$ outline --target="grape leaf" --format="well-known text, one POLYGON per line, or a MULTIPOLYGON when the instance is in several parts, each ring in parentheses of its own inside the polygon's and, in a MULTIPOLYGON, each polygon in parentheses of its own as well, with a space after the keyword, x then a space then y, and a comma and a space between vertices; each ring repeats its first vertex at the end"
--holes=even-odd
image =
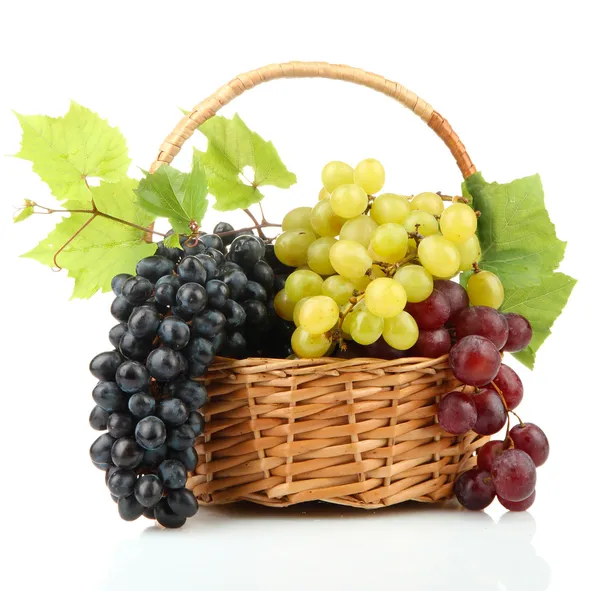
POLYGON ((566 243, 557 238, 554 225, 551 221, 544 204, 544 196, 540 178, 536 175, 516 180, 506 184, 486 183, 480 173, 476 173, 465 181, 466 188, 473 200, 473 208, 482 212, 477 225, 482 254, 480 265, 482 269, 490 271, 501 277, 506 288, 530 286, 541 273, 555 271, 564 255, 566 243))
POLYGON ((203 162, 207 173, 209 190, 216 200, 214 208, 220 211, 226 211, 248 207, 264 198, 258 187, 269 185, 287 189, 296 182, 296 175, 288 170, 281 160, 274 146, 249 129, 236 113, 232 119, 219 116, 214 116, 201 125, 199 131, 209 140, 206 152, 195 150, 195 155, 203 162), (245 170, 248 166, 255 172, 252 180, 246 179, 245 170))
POLYGON ((162 165, 152 174, 145 172, 145 178, 141 180, 136 191, 141 206, 149 212, 161 217, 167 217, 176 233, 185 234, 190 234, 190 222, 194 221, 199 225, 206 212, 208 205, 207 194, 208 190, 205 170, 199 159, 194 157, 191 173, 183 173, 167 165, 162 165))
POLYGON ((16 223, 23 221, 30 217, 34 213, 34 209, 33 206, 29 205, 27 206, 26 206, 17 213, 13 218, 13 222, 16 223))
POLYGON ((505 298, 502 308, 502 312, 512 312, 520 314, 526 317, 532 325, 533 336, 530 344, 525 350, 512 354, 528 368, 533 369, 537 350, 551 333, 550 329, 564 307, 576 282, 574 278, 559 272, 544 275, 539 278, 539 284, 530 287, 510 289, 505 291, 505 298))
POLYGON ((177 248, 181 249, 181 247, 179 239, 179 234, 178 234, 174 232, 173 233, 166 237, 163 242, 165 247, 173 248, 177 248))
MULTIPOLYGON (((134 273, 136 264, 139 259, 154 253, 157 244, 144 242, 144 231, 98 215, 94 217, 89 213, 72 213, 60 221, 47 237, 31 250, 21 256, 34 259, 51 267, 55 265, 54 256, 57 251, 89 221, 89 222, 58 255, 56 262, 63 268, 68 269, 68 275, 75 279, 73 298, 89 298, 98 291, 109 291, 112 277, 119 273, 134 273)), ((156 217, 139 207, 134 191, 137 181, 126 178, 116 183, 101 182, 98 187, 90 187, 88 191, 98 211, 103 212, 146 228, 156 217)), ((65 206, 70 209, 90 209, 91 202, 70 202, 65 206)))
POLYGON ((33 162, 33 169, 48 185, 57 199, 62 200, 85 201, 89 199, 85 178, 99 178, 109 182, 116 182, 125 177, 130 163, 125 140, 118 128, 112 127, 95 113, 71 101, 70 109, 65 116, 56 118, 39 115, 28 116, 15 113, 23 130, 21 149, 16 156, 33 162))

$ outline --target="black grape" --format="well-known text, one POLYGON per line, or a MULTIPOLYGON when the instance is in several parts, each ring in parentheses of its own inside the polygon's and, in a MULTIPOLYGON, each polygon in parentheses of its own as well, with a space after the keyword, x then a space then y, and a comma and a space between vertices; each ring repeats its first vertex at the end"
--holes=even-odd
POLYGON ((136 483, 134 492, 136 500, 145 508, 153 507, 161 500, 163 492, 163 486, 158 476, 151 474, 140 476, 136 483))
POLYGON ((230 290, 225 282, 214 279, 206 282, 206 292, 208 299, 208 305, 213 308, 220 309, 224 307, 230 296, 230 290))
POLYGON ((214 351, 211 343, 207 339, 200 337, 193 337, 190 341, 184 351, 185 354, 189 361, 208 365, 214 360, 214 351))
POLYGON ((113 300, 111 307, 111 313, 114 318, 122 322, 126 322, 134 308, 134 305, 130 303, 126 300, 124 296, 120 295, 113 300))
POLYGON ((178 275, 185 284, 189 282, 204 285, 207 279, 207 275, 206 271, 199 260, 194 256, 187 256, 182 259, 177 268, 178 275))
POLYGON ((119 349, 119 344, 122 337, 127 331, 127 323, 119 323, 111 328, 109 332, 109 340, 115 349, 119 349))
POLYGON ((127 273, 122 273, 113 277, 111 281, 111 286, 113 293, 117 296, 122 295, 122 289, 124 284, 128 279, 132 277, 132 275, 127 273))
POLYGON ((119 499, 118 504, 118 508, 119 514, 124 521, 133 521, 140 517, 144 512, 145 508, 138 502, 134 495, 130 495, 119 499))
MULTIPOLYGON (((235 231, 232 225, 226 222, 220 222, 214 227, 213 232, 215 234, 221 234, 235 231)), ((232 233, 225 236, 220 236, 222 243, 226 246, 230 245, 235 238, 235 234, 232 233)))
POLYGON ((89 367, 91 373, 98 379, 104 381, 114 381, 117 369, 123 361, 123 359, 117 351, 111 351, 98 354, 91 360, 89 367))
POLYGON ((194 516, 198 509, 198 503, 196 498, 190 490, 184 489, 179 489, 170 492, 166 497, 167 502, 174 513, 178 516, 188 518, 194 516))
POLYGON ((179 426, 186 422, 189 416, 188 411, 183 401, 178 398, 170 398, 172 399, 167 399, 160 402, 157 409, 157 415, 164 423, 170 427, 179 426))
POLYGON ((251 280, 247 283, 243 296, 243 300, 255 300, 263 302, 267 302, 268 298, 266 289, 262 285, 255 281, 251 280))
POLYGON ((197 283, 190 282, 183 285, 178 291, 176 297, 177 305, 181 307, 188 312, 192 314, 196 314, 202 311, 206 306, 208 302, 208 297, 203 286, 197 283))
POLYGON ((122 337, 119 345, 120 353, 128 359, 143 362, 147 357, 152 349, 152 340, 139 338, 135 337, 132 333, 126 332, 122 337))
POLYGON ((229 252, 232 261, 238 264, 243 268, 250 269, 265 255, 265 246, 262 240, 254 236, 245 236, 238 236, 231 244, 229 252))
POLYGON ((116 439, 133 434, 134 430, 134 423, 131 414, 127 412, 113 412, 108 419, 107 425, 108 433, 116 439))
POLYGON ((214 336, 225 328, 227 320, 224 314, 218 310, 206 309, 202 313, 195 315, 192 321, 192 334, 195 336, 201 336, 207 338, 213 337, 214 336))
POLYGON ((135 361, 127 361, 122 363, 117 370, 115 380, 120 389, 128 393, 134 393, 144 389, 149 385, 150 376, 145 366, 135 361))
POLYGON ((110 413, 104 409, 97 405, 92 410, 89 417, 89 423, 92 428, 98 431, 104 431, 107 427, 107 423, 110 413))
POLYGON ((156 519, 163 527, 173 529, 181 527, 185 524, 186 518, 175 514, 168 504, 166 496, 158 504, 154 510, 154 514, 156 519))
POLYGON ((92 392, 92 396, 95 403, 101 408, 109 412, 124 410, 127 406, 127 395, 119 388, 115 382, 98 382, 92 392))
POLYGON ((227 319, 227 327, 230 329, 240 328, 246 321, 246 313, 243 307, 238 303, 232 299, 228 299, 222 310, 227 319))
POLYGON ((179 460, 168 459, 163 461, 158 468, 158 475, 164 486, 170 489, 177 489, 182 488, 186 485, 187 474, 184 466, 179 460))
POLYGON ((223 241, 219 235, 213 234, 206 234, 201 236, 199 240, 205 245, 207 249, 212 248, 222 252, 224 252, 224 246, 223 241))
POLYGON ((143 456, 143 451, 132 437, 125 437, 117 440, 113 444, 111 452, 112 462, 119 467, 129 469, 134 469, 141 463, 143 456))
POLYGON ((193 411, 203 406, 208 401, 208 394, 205 386, 189 379, 185 379, 172 383, 169 387, 169 394, 174 397, 181 400, 189 411, 193 411))
POLYGON ((187 471, 193 472, 196 468, 198 461, 198 455, 194 447, 189 447, 183 450, 178 450, 168 449, 168 458, 176 460, 182 463, 187 471))
POLYGON ((182 319, 175 316, 170 316, 163 319, 158 329, 158 335, 162 343, 167 346, 176 351, 181 349, 186 346, 189 341, 190 335, 190 328, 182 319))
POLYGON ((154 399, 147 394, 139 392, 134 394, 129 398, 128 405, 129 410, 134 417, 141 419, 154 413, 156 403, 154 399))
POLYGON ((193 430, 195 436, 199 436, 203 432, 204 426, 204 419, 201 414, 196 411, 190 413, 187 423, 186 424, 193 430))
POLYGON ((93 443, 90 448, 90 456, 93 462, 97 464, 106 464, 111 463, 111 449, 116 440, 110 435, 106 433, 99 436, 93 443))
POLYGON ((107 486, 111 494, 112 495, 118 498, 126 497, 133 493, 137 478, 136 473, 132 470, 117 468, 111 471, 107 480, 107 486))
POLYGON ((153 416, 149 416, 142 419, 135 428, 135 440, 144 450, 150 450, 158 448, 165 443, 167 436, 167 431, 164 423, 160 418, 153 416))
POLYGON ((152 377, 160 381, 167 381, 176 377, 180 374, 181 370, 179 359, 173 350, 165 346, 161 346, 151 352, 146 361, 146 367, 152 377))
POLYGON ((153 255, 140 260, 136 266, 136 275, 146 278, 153 283, 155 283, 162 277, 171 274, 175 268, 174 262, 168 258, 158 255, 153 255))
POLYGON ((138 338, 153 338, 155 335, 160 323, 160 315, 154 307, 148 305, 144 305, 135 308, 129 318, 128 323, 129 332, 138 338))
POLYGON ((242 298, 246 288, 248 281, 247 277, 242 270, 234 270, 226 271, 223 277, 223 281, 229 288, 232 299, 237 300, 242 298))
POLYGON ((150 296, 153 289, 152 283, 147 278, 135 276, 129 279, 123 284, 122 294, 129 303, 133 305, 142 305, 150 296))

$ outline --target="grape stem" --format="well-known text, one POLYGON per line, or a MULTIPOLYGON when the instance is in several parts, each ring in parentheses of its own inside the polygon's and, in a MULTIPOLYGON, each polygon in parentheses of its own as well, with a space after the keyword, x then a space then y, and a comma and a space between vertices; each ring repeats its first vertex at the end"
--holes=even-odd
MULTIPOLYGON (((377 265, 387 276, 392 276, 400 267, 409 262, 415 259, 417 255, 416 252, 394 263, 388 263, 380 261, 373 261, 373 265, 377 265)), ((366 273, 370 275, 369 271, 366 273)))
POLYGON ((247 207, 243 211, 247 214, 254 223, 258 232, 259 236, 264 240, 267 238, 262 230, 262 227, 257 219, 253 214, 247 207))
POLYGON ((441 193, 439 190, 436 194, 444 201, 454 202, 459 202, 468 204, 470 201, 466 198, 462 196, 452 196, 446 195, 441 193))
POLYGON ((365 296, 365 292, 355 292, 349 299, 349 304, 344 311, 340 313, 338 321, 335 327, 330 332, 331 338, 337 341, 340 348, 343 352, 347 349, 341 334, 341 328, 345 319, 355 307, 365 296))

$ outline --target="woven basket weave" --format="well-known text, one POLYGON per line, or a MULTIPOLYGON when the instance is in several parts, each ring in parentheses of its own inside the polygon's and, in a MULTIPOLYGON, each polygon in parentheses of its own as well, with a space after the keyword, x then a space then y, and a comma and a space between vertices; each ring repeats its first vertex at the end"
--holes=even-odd
MULTIPOLYGON (((436 416, 438 398, 458 385, 448 366, 447 355, 437 359, 409 358, 387 361, 369 358, 342 359, 330 358, 293 360, 252 358, 237 360, 218 358, 204 378, 210 398, 203 410, 206 422, 205 433, 195 442, 199 460, 194 474, 189 474, 187 484, 202 504, 235 502, 241 500, 279 507, 317 500, 372 509, 411 500, 434 502, 450 498, 455 477, 475 464, 474 451, 489 439, 470 432, 463 436, 451 436, 439 427, 436 416)), ((169 164, 195 129, 238 95, 259 84, 276 78, 319 77, 351 81, 387 94, 420 116, 448 146, 465 178, 476 172, 467 152, 450 125, 431 106, 404 87, 375 74, 343 65, 294 62, 267 66, 236 77, 185 116, 163 143, 151 170, 169 164)))

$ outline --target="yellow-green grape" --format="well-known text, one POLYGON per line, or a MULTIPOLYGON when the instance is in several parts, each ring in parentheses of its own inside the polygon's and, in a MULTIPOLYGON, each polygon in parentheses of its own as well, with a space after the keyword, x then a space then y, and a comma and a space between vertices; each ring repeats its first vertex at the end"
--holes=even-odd
POLYGON ((399 350, 406 350, 411 348, 416 342, 419 336, 419 332, 417 324, 413 317, 407 311, 402 311, 396 316, 385 320, 382 334, 385 341, 392 347, 399 350))
POLYGON ((408 302, 415 303, 420 302, 428 298, 432 293, 434 286, 433 277, 425 268, 419 265, 409 264, 398 269, 394 276, 394 280, 400 283, 404 288, 408 302))
POLYGON ((323 334, 316 335, 312 335, 302 328, 298 326, 292 335, 291 340, 292 348, 298 357, 307 358, 318 358, 324 356, 330 348, 331 343, 331 339, 323 334))
POLYGON ((409 201, 405 196, 389 193, 384 193, 379 196, 373 201, 370 212, 370 215, 377 224, 394 223, 403 224, 411 210, 409 201))
MULTIPOLYGON (((357 305, 345 316, 342 322, 341 329, 342 337, 345 339, 351 339, 351 333, 354 320, 356 314, 360 308, 357 305)), ((351 304, 348 304, 342 308, 342 313, 351 304)), ((362 301, 358 303, 362 303, 362 301)))
POLYGON ((318 195, 318 199, 319 201, 324 200, 329 200, 330 198, 330 194, 325 187, 322 187, 318 195))
POLYGON ((385 173, 383 165, 376 159, 369 158, 359 162, 354 171, 354 180, 353 182, 362 187, 367 194, 372 195, 380 191, 383 187, 385 180, 385 173))
POLYGON ((333 267, 338 274, 349 279, 357 279, 364 275, 371 266, 372 261, 364 247, 358 243, 346 240, 340 240, 330 248, 330 260, 333 267))
POLYGON ((339 216, 346 219, 353 218, 362 214, 368 206, 368 197, 364 190, 359 186, 355 184, 342 185, 335 189, 331 195, 329 202, 334 213, 339 216))
POLYGON ((299 322, 300 326, 312 335, 316 335, 325 333, 331 330, 337 324, 339 317, 339 308, 336 302, 328 296, 321 295, 310 298, 303 304, 299 313, 299 322))
POLYGON ((373 261, 388 263, 392 264, 396 262, 395 258, 391 258, 385 257, 376 253, 370 245, 368 249, 367 250, 368 254, 373 261))
POLYGON ((309 246, 315 241, 317 237, 312 231, 300 230, 291 230, 278 235, 274 247, 276 258, 286 265, 294 267, 299 267, 307 262, 307 255, 309 246))
POLYGON ((364 308, 353 313, 353 318, 350 323, 350 335, 354 341, 362 345, 368 345, 373 343, 381 336, 384 326, 384 319, 372 313, 368 309, 364 308))
POLYGON ((479 262, 481 255, 481 250, 479 240, 475 233, 471 238, 464 242, 456 245, 460 256, 460 265, 459 270, 462 271, 472 270, 473 266, 473 263, 479 262))
POLYGON ((310 270, 296 270, 287 277, 285 284, 285 290, 290 301, 296 303, 305 297, 315 296, 320 294, 323 280, 318 274, 310 270))
POLYGON ((373 233, 377 227, 377 223, 367 215, 360 215, 348 220, 343 225, 339 234, 340 239, 357 242, 366 248, 368 248, 373 233))
MULTIPOLYGON (((373 264, 371 267, 371 279, 375 279, 387 276, 385 274, 385 273, 379 265, 373 264)), ((369 283, 365 284, 365 290, 366 288, 369 283)))
POLYGON ((299 316, 300 312, 301 309, 304 303, 314 296, 309 296, 303 298, 295 304, 295 306, 293 312, 293 321, 296 327, 300 326, 299 316))
POLYGON ((410 205, 411 209, 425 211, 431 214, 440 216, 444 210, 444 203, 440 196, 432 192, 424 192, 417 195, 411 200, 410 205))
POLYGON ((353 279, 353 282, 355 286, 355 289, 359 292, 364 292, 367 286, 370 282, 370 278, 369 277, 365 275, 358 278, 353 279))
POLYGON ((338 186, 345 184, 349 184, 354 182, 354 169, 349 165, 343 162, 337 161, 331 161, 323 168, 321 177, 324 188, 331 194, 338 186))
POLYGON ((330 237, 321 237, 316 240, 309 246, 307 256, 307 262, 310 269, 321 275, 331 275, 336 272, 330 262, 329 255, 331 247, 338 241, 334 238, 330 237))
POLYGON ((464 203, 454 203, 444 210, 441 216, 439 223, 441 231, 444 237, 456 243, 463 243, 472 237, 475 233, 477 226, 477 218, 473 209, 464 203))
POLYGON ((455 244, 446 239, 440 235, 433 235, 425 238, 421 241, 418 247, 418 256, 420 262, 433 276, 444 279, 448 279, 454 276, 458 272, 460 265, 460 255, 455 244))
POLYGON ((274 307, 277 314, 284 319, 288 321, 294 320, 293 319, 295 304, 289 297, 284 288, 275 295, 274 300, 274 307))
POLYGON ((404 227, 398 224, 390 223, 385 223, 377 228, 373 234, 370 245, 375 254, 382 258, 387 262, 394 262, 403 258, 406 254, 408 246, 408 236, 404 227))
POLYGON ((356 288, 354 282, 339 275, 333 275, 324 280, 322 287, 322 294, 331 298, 340 306, 347 304, 354 291, 356 288))
POLYGON ((312 210, 310 219, 313 230, 320 236, 328 236, 333 237, 338 235, 345 221, 344 219, 336 215, 333 211, 330 204, 330 200, 323 200, 318 202, 312 210))
POLYGON ((438 233, 439 229, 439 224, 435 217, 430 213, 421 210, 417 210, 410 213, 405 220, 404 227, 407 232, 415 232, 416 225, 418 225, 418 232, 424 236, 429 236, 438 233))
POLYGON ((407 300, 406 292, 400 283, 390 278, 385 278, 381 277, 374 280, 367 286, 364 299, 366 307, 370 312, 384 319, 396 316, 403 310, 406 304, 407 300))
POLYGON ((502 305, 504 298, 504 289, 500 279, 494 273, 487 271, 480 271, 472 275, 467 282, 467 292, 470 302, 474 306, 486 306, 497 309, 502 305))
POLYGON ((282 221, 282 229, 284 232, 290 230, 304 230, 313 232, 310 220, 312 209, 311 207, 299 207, 289 211, 284 217, 282 221))

